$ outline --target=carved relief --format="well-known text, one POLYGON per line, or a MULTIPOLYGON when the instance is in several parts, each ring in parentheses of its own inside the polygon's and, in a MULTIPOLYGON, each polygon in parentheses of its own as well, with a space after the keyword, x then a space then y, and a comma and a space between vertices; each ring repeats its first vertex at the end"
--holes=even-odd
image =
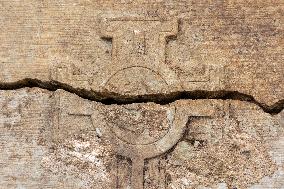
POLYGON ((65 188, 126 189, 161 188, 165 189, 214 188, 284 188, 284 120, 283 101, 284 97, 283 36, 283 1, 214 1, 110 0, 30 1, 2 0, 0 4, 0 88, 2 89, 0 97, 0 188, 65 188), (160 102, 167 105, 145 103, 149 101, 160 102), (219 100, 211 100, 207 98, 222 98, 219 100), (78 94, 80 98, 66 91, 78 94), (115 102, 125 103, 116 106, 115 102), (189 100, 203 98, 207 100, 189 100), (106 103, 91 102, 91 100, 106 103))
POLYGON ((16 64, 4 63, 0 65, 3 71, 0 75, 0 80, 4 82, 18 81, 26 78, 37 79, 43 81, 57 81, 71 86, 75 88, 97 91, 106 91, 126 95, 136 95, 165 93, 183 90, 211 90, 223 88, 223 80, 222 82, 223 71, 221 67, 215 66, 201 59, 186 61, 178 66, 174 63, 168 62, 167 58, 168 54, 167 46, 169 42, 178 39, 179 25, 178 19, 166 20, 162 19, 130 16, 122 17, 114 17, 101 16, 96 20, 101 20, 99 24, 100 28, 98 34, 101 39, 111 40, 111 52, 111 57, 110 62, 98 65, 86 65, 82 62, 73 58, 71 56, 57 52, 58 53, 49 57, 45 63, 35 64, 16 64), (90 66, 95 68, 89 70, 90 66))
POLYGON ((78 100, 75 96, 66 95, 66 92, 60 90, 54 93, 54 100, 53 123, 53 138, 55 142, 59 142, 77 133, 84 131, 90 132, 94 132, 96 130, 93 126, 91 116, 94 112, 91 103, 89 103, 85 100, 78 100), (76 103, 73 103, 75 99, 76 103))
POLYGON ((143 18, 129 17, 121 17, 119 18, 102 18, 101 23, 101 38, 112 39, 112 63, 104 67, 102 74, 104 74, 104 81, 100 83, 94 83, 92 88, 98 85, 109 91, 114 91, 120 94, 130 94, 134 95, 141 94, 149 94, 159 92, 165 93, 166 92, 184 89, 189 90, 204 89, 223 88, 223 71, 222 66, 211 65, 206 62, 201 61, 189 61, 182 67, 178 68, 166 62, 166 50, 167 40, 173 36, 177 36, 178 32, 178 20, 159 20, 143 18))
POLYGON ((50 80, 52 81, 56 81, 61 83, 66 84, 79 88, 89 89, 89 82, 91 79, 86 74, 82 73, 82 70, 74 65, 74 64, 70 62, 69 64, 63 64, 65 63, 57 64, 51 64, 50 67, 50 80))
POLYGON ((168 85, 177 84, 177 79, 175 73, 165 64, 165 54, 166 40, 168 37, 175 36, 178 32, 178 24, 177 20, 159 20, 143 18, 135 18, 127 17, 125 18, 103 18, 101 22, 102 25, 101 30, 101 37, 112 39, 112 64, 108 67, 106 67, 104 71, 110 77, 106 77, 102 85, 108 90, 113 91, 113 89, 123 89, 122 93, 130 94, 134 92, 138 89, 140 93, 149 93, 159 91, 168 91, 168 85), (139 79, 132 81, 128 78, 134 79, 133 74, 139 79), (142 79, 148 77, 151 79, 142 79))
MULTIPOLYGON (((171 175, 172 182, 169 188, 197 188, 201 186, 210 186, 210 188, 217 188, 224 184, 224 188, 248 188, 253 183, 257 183, 259 178, 273 174, 276 170, 275 162, 273 160, 273 156, 269 155, 268 144, 272 142, 266 139, 273 137, 273 144, 274 142, 279 144, 279 140, 283 132, 277 123, 273 123, 271 117, 261 111, 257 111, 251 104, 237 101, 225 101, 223 107, 218 116, 211 119, 199 119, 192 122, 189 126, 189 131, 182 141, 176 146, 175 150, 167 154, 168 163, 166 169, 166 173, 171 175), (272 133, 274 128, 278 133, 272 133), (243 111, 244 107, 247 110, 243 111), (270 128, 273 124, 273 129, 270 128)), ((271 177, 281 178, 277 173, 271 177)), ((282 154, 281 150, 275 153, 282 154)))
MULTIPOLYGON (((132 189, 140 189, 144 188, 144 182, 145 160, 153 159, 165 154, 177 144, 183 137, 189 122, 193 121, 200 118, 209 118, 216 115, 216 103, 212 103, 204 101, 181 101, 167 106, 163 106, 149 103, 147 104, 139 104, 116 106, 95 105, 76 98, 73 99, 59 92, 55 97, 55 102, 57 113, 54 114, 54 136, 57 137, 57 142, 67 137, 72 134, 72 122, 74 122, 74 116, 79 117, 83 116, 91 121, 86 124, 80 124, 80 128, 74 128, 77 129, 73 133, 80 132, 81 129, 88 129, 89 133, 95 126, 96 121, 100 116, 100 124, 105 124, 109 130, 107 138, 112 142, 112 148, 116 155, 131 159, 131 176, 130 183, 132 189), (62 106, 65 109, 62 113, 62 106), (62 120, 70 120, 67 122, 62 120)), ((121 163, 117 159, 112 166, 119 170, 121 163)), ((121 178, 121 174, 116 176, 115 180, 121 178)), ((117 181, 117 183, 125 182, 127 181, 117 181)))

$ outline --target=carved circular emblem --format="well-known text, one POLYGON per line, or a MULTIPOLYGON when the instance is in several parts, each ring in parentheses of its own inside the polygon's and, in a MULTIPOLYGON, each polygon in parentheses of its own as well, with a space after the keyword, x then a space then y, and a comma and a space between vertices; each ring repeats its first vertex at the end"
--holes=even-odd
POLYGON ((147 94, 151 94, 156 93, 167 90, 168 86, 166 82, 160 75, 160 74, 148 68, 135 66, 134 67, 130 67, 120 70, 110 77, 105 86, 105 88, 109 91, 113 91, 120 94, 128 95, 147 94))
POLYGON ((152 103, 146 104, 135 104, 119 106, 110 107, 105 110, 106 118, 111 127, 113 133, 121 140, 129 144, 138 145, 145 145, 153 143, 159 140, 164 137, 172 126, 174 117, 174 113, 173 110, 167 107, 162 107, 159 105, 152 103))

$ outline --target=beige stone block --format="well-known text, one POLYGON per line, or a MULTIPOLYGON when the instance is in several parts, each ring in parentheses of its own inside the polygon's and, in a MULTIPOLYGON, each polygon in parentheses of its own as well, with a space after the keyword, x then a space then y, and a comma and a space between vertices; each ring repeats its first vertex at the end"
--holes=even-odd
POLYGON ((284 2, 280 0, 232 0, 228 1, 190 0, 62 0, 58 1, 50 0, 0 0, 0 189, 133 189, 282 189, 284 185, 284 100, 284 70, 283 57, 284 51, 283 20, 284 2))
POLYGON ((12 91, 1 91, 0 103, 1 107, 0 120, 0 149, 1 153, 0 160, 0 188, 10 189, 17 188, 130 188, 193 188, 281 188, 283 184, 283 112, 276 115, 270 115, 254 104, 235 100, 182 100, 166 105, 161 105, 153 103, 138 103, 123 105, 107 105, 83 99, 73 94, 61 90, 54 92, 38 89, 26 89, 12 91))
MULTIPOLYGON (((129 96, 156 94, 171 94, 176 92, 201 90, 208 91, 237 91, 254 97, 258 102, 271 106, 283 99, 283 68, 283 7, 282 1, 267 0, 261 1, 256 0, 248 1, 235 0, 231 1, 203 1, 191 0, 169 1, 134 1, 130 0, 112 1, 87 1, 83 0, 57 1, 40 1, 30 0, 18 1, 0 1, 0 41, 0 65, 1 69, 0 80, 2 84, 20 81, 27 78, 44 81, 55 81, 76 89, 83 89, 110 96, 129 96)), ((51 85, 56 89, 63 86, 51 85)))

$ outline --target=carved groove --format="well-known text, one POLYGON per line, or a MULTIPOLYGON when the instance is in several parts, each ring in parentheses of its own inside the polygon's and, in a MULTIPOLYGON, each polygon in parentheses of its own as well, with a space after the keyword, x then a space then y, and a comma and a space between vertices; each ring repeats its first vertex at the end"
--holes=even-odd
POLYGON ((112 92, 106 91, 100 92, 82 89, 76 88, 66 84, 60 82, 54 81, 43 81, 35 79, 27 78, 16 82, 6 83, 0 83, 0 90, 15 90, 23 88, 38 88, 45 89, 51 91, 55 91, 61 89, 66 91, 77 95, 82 98, 87 100, 99 102, 106 105, 119 104, 119 105, 137 103, 143 103, 152 102, 163 105, 167 104, 172 103, 178 100, 194 99, 212 99, 231 100, 235 100, 244 101, 255 104, 261 108, 265 112, 274 115, 280 113, 284 108, 284 99, 282 99, 270 106, 263 103, 257 101, 252 95, 246 94, 236 91, 228 91, 224 90, 212 91, 199 90, 191 91, 183 91, 173 92, 165 94, 152 94, 131 96, 129 95, 123 95, 112 92))

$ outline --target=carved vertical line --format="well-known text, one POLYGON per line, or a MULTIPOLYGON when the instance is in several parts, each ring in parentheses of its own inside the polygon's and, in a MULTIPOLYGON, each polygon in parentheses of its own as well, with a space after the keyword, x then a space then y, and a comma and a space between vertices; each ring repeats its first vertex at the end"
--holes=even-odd
POLYGON ((55 107, 53 112, 52 113, 52 118, 53 116, 52 121, 53 129, 52 133, 53 137, 52 137, 54 142, 58 142, 59 138, 58 133, 59 135, 60 119, 60 95, 59 93, 55 93, 54 98, 54 107, 55 107))
POLYGON ((132 161, 132 168, 131 183, 132 189, 143 189, 144 187, 144 159, 140 158, 133 158, 132 161))
POLYGON ((159 188, 162 189, 166 189, 165 178, 165 162, 164 157, 161 157, 159 161, 159 166, 158 164, 159 170, 159 188))

